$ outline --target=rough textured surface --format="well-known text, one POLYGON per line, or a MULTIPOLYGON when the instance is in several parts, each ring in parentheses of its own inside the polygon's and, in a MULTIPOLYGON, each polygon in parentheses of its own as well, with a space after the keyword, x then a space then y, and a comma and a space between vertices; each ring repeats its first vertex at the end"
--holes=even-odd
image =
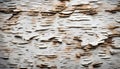
POLYGON ((120 1, 118 0, 57 0, 4 0, 0 0, 0 69, 120 69, 120 58, 119 60, 120 54, 120 1))

